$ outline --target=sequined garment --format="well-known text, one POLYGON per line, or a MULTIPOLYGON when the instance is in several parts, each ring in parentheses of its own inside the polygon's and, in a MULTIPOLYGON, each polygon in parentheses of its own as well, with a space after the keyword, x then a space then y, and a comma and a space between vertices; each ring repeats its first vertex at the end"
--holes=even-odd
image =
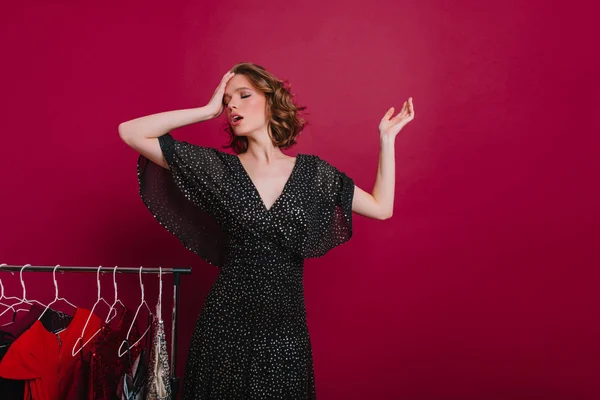
POLYGON ((352 201, 354 193, 353 180, 316 155, 298 154, 293 170, 277 200, 267 209, 250 177, 237 156, 212 148, 199 146, 173 139, 169 133, 158 138, 159 143, 170 169, 162 168, 141 155, 137 163, 141 197, 158 222, 179 238, 186 247, 220 269, 218 277, 208 293, 194 330, 188 356, 183 386, 183 399, 315 399, 312 350, 307 327, 303 288, 303 259, 321 256, 333 248, 349 240, 352 234, 352 201))
POLYGON ((166 340, 164 328, 164 323, 162 319, 160 307, 157 304, 157 312, 154 319, 154 336, 149 361, 149 375, 147 385, 146 400, 171 400, 170 372, 169 361, 168 357, 166 340))
MULTIPOLYGON (((109 324, 104 325, 92 344, 92 354, 87 372, 88 387, 87 400, 113 400, 118 399, 117 392, 119 381, 129 369, 130 365, 128 361, 129 357, 119 357, 117 352, 122 341, 126 339, 129 328, 133 320, 134 314, 132 311, 126 308, 120 308, 119 314, 110 321, 109 324)), ((134 322, 131 332, 128 339, 133 343, 140 337, 138 326, 134 322)), ((135 346, 130 349, 132 359, 134 359, 140 354, 140 346, 135 346)))

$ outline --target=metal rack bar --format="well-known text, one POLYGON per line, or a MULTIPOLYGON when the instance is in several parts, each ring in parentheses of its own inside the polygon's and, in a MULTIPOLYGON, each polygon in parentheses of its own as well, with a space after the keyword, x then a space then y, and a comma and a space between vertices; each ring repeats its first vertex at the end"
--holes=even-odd
MULTIPOLYGON (((158 274, 160 270, 164 274, 191 274, 191 268, 164 268, 160 269, 155 267, 142 267, 142 273, 158 274)), ((99 267, 59 266, 56 271, 67 272, 97 272, 99 267)), ((52 272, 56 266, 31 266, 26 264, 23 272, 52 272)), ((140 273, 140 268, 138 267, 117 267, 117 273, 140 273)), ((0 270, 17 271, 17 272, 23 269, 23 265, 8 265, 0 264, 0 270)), ((114 268, 113 266, 106 266, 105 269, 101 268, 100 273, 112 273, 114 268)))

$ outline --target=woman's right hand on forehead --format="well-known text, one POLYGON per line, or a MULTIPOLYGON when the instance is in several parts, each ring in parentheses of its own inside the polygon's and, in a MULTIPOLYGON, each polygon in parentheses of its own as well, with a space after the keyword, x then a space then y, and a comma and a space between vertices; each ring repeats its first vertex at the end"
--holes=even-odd
POLYGON ((212 116, 212 118, 217 118, 223 111, 223 99, 226 83, 236 74, 230 71, 229 70, 223 77, 220 82, 208 104, 204 107, 212 116))

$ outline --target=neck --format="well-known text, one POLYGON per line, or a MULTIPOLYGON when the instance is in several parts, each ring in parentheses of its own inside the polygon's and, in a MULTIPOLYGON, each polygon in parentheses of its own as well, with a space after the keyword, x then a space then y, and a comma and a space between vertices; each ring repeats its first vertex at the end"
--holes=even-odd
POLYGON ((279 147, 275 146, 272 141, 270 136, 266 132, 258 137, 248 136, 248 146, 247 151, 243 154, 243 158, 250 158, 257 162, 268 164, 283 157, 286 157, 279 147))

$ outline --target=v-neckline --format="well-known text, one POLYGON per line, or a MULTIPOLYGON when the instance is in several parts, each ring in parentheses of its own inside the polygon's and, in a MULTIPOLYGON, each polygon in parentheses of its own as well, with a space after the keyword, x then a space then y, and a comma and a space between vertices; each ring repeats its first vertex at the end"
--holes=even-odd
POLYGON ((294 176, 298 166, 302 154, 297 154, 292 170, 285 183, 281 192, 272 204, 270 208, 267 208, 265 203, 252 179, 241 161, 238 155, 235 155, 237 162, 241 169, 243 174, 246 178, 250 184, 252 188, 255 195, 262 206, 263 211, 266 213, 270 213, 279 202, 286 192, 294 176))

